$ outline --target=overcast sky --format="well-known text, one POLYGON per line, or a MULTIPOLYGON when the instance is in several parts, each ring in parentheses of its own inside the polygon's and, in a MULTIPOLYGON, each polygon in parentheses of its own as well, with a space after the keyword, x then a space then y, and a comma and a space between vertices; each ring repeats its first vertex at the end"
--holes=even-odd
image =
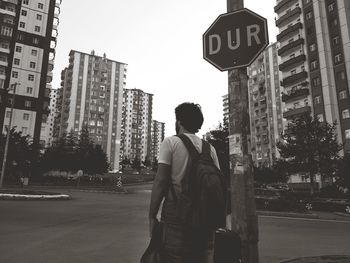
MULTIPOLYGON (((137 88, 154 95, 153 112, 153 119, 166 123, 166 136, 174 134, 174 108, 179 104, 186 101, 199 103, 202 107, 205 119, 204 124, 199 134, 203 134, 223 120, 222 96, 227 93, 227 72, 221 72, 203 59, 202 46, 202 35, 216 18, 221 14, 226 12, 226 0, 99 0, 97 4, 96 0, 62 0, 58 40, 56 55, 53 86, 59 88, 61 70, 68 65, 68 54, 71 49, 89 53, 93 50, 99 55, 105 53, 109 59, 127 63, 128 67, 126 88, 137 88)), ((250 9, 268 19, 270 43, 276 41, 277 29, 274 24, 274 10, 275 0, 245 0, 245 7, 250 9)))

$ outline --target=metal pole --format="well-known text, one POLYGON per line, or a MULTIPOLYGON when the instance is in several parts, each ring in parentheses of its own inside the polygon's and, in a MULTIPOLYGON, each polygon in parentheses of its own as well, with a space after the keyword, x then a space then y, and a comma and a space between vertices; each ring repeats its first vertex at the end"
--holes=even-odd
POLYGON ((16 90, 18 83, 14 83, 13 86, 13 90, 12 103, 11 107, 9 124, 6 138, 5 147, 4 151, 2 167, 0 181, 0 188, 4 187, 3 186, 3 182, 5 174, 5 170, 7 159, 9 142, 10 138, 11 129, 12 125, 13 111, 15 102, 16 90))
MULTIPOLYGON (((242 263, 258 263, 259 259, 258 252, 258 221, 256 213, 254 190, 254 182, 252 168, 252 159, 249 148, 250 124, 248 94, 248 77, 246 68, 242 68, 228 72, 229 115, 229 132, 230 154, 231 207, 231 228, 240 235, 242 243, 242 263)), ((244 0, 227 0, 227 11, 229 12, 244 8, 244 0)))

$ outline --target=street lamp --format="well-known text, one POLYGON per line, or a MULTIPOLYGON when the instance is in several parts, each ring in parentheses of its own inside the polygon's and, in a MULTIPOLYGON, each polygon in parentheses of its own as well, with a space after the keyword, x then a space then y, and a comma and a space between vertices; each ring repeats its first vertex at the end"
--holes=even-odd
POLYGON ((17 85, 20 85, 20 83, 17 83, 12 84, 11 87, 13 90, 12 102, 10 114, 10 118, 7 133, 5 147, 4 151, 2 167, 0 181, 0 188, 4 187, 3 186, 3 182, 5 173, 5 169, 7 160, 8 148, 10 136, 11 129, 12 123, 13 111, 15 102, 16 90, 17 85))

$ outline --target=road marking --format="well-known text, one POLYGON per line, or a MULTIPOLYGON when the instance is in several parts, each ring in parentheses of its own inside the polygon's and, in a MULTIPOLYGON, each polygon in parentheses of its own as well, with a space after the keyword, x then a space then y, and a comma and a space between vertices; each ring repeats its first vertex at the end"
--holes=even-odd
POLYGON ((350 220, 343 220, 325 219, 321 219, 305 218, 289 217, 277 216, 273 216, 259 215, 259 217, 273 218, 280 219, 298 220, 305 221, 311 221, 328 222, 345 223, 346 223, 350 224, 350 220))

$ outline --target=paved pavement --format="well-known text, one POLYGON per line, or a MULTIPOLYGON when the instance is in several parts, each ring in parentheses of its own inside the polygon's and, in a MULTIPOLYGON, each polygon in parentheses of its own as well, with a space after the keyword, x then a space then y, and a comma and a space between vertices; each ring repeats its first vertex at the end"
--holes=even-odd
MULTIPOLYGON (((59 263, 64 262, 71 263, 88 262, 111 263, 132 263, 139 262, 140 257, 148 242, 148 231, 147 212, 150 196, 150 186, 133 186, 128 189, 130 194, 96 193, 63 190, 60 192, 69 194, 74 198, 70 201, 0 201, 0 262, 51 263, 59 263)), ((272 216, 259 216, 260 240, 259 244, 260 250, 261 263, 272 263, 297 257, 331 254, 350 254, 349 246, 350 242, 350 221, 337 221, 325 219, 301 219, 272 216)))

